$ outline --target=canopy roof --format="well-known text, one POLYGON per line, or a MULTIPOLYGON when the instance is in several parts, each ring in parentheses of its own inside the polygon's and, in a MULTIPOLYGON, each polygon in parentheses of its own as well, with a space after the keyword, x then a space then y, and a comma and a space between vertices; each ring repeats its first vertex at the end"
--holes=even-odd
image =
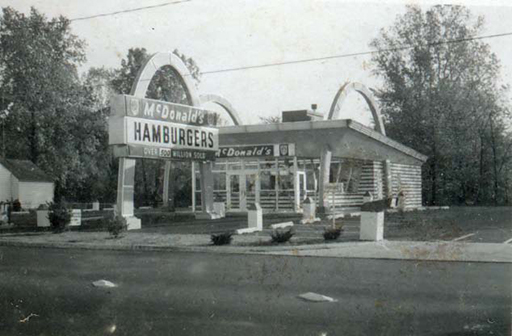
POLYGON ((376 131, 352 120, 333 120, 311 121, 239 126, 219 127, 219 146, 294 143, 296 156, 301 157, 319 158, 323 149, 327 148, 331 150, 334 157, 339 157, 378 161, 389 160, 395 163, 422 165, 428 157, 387 137, 376 131))

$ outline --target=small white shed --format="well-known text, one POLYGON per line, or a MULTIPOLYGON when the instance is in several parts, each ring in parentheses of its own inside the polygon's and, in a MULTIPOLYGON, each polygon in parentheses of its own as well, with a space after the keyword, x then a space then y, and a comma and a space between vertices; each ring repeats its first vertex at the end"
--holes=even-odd
POLYGON ((0 157, 0 201, 9 201, 18 199, 20 201, 22 208, 27 209, 36 208, 41 204, 52 201, 54 196, 54 180, 39 168, 32 162, 28 160, 20 160, 6 159, 0 157))

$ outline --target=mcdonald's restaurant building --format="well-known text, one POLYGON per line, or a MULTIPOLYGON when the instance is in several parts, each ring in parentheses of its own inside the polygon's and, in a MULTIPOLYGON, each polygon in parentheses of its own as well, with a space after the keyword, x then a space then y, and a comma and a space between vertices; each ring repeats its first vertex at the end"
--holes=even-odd
MULTIPOLYGON (((274 124, 219 127, 219 142, 220 148, 212 165, 213 177, 213 193, 215 201, 225 203, 227 212, 242 212, 247 210, 248 204, 258 202, 265 212, 301 212, 303 201, 308 197, 314 199, 317 205, 330 209, 355 210, 362 206, 364 193, 369 192, 377 199, 404 194, 405 208, 412 209, 422 207, 421 168, 427 157, 389 138, 380 132, 352 120, 324 120, 320 114, 310 110, 283 112, 283 122, 274 124)), ((193 163, 193 210, 198 212, 201 207, 200 170, 193 163)))

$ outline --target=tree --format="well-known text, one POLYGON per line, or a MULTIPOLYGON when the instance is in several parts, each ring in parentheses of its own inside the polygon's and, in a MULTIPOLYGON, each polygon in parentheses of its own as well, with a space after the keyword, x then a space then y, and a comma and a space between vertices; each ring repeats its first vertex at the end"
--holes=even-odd
POLYGON ((416 6, 408 6, 405 14, 399 17, 391 28, 381 30, 380 35, 370 43, 377 50, 372 59, 375 65, 374 74, 382 78, 385 83, 377 95, 381 102, 388 135, 428 156, 423 175, 424 197, 429 204, 452 203, 468 201, 473 202, 482 191, 483 181, 492 178, 498 180, 497 176, 486 176, 486 170, 493 165, 485 158, 490 149, 489 134, 504 131, 491 128, 497 124, 490 121, 500 119, 505 111, 500 98, 506 89, 498 85, 500 63, 485 42, 472 38, 482 31, 484 20, 480 17, 475 19, 467 9, 461 6, 435 6, 425 11, 416 6))
POLYGON ((276 116, 261 117, 260 115, 259 119, 261 124, 271 124, 280 123, 281 121, 281 117, 278 115, 274 115, 276 116))
POLYGON ((87 127, 95 116, 89 114, 91 101, 82 87, 77 74, 77 67, 85 61, 84 42, 71 33, 69 20, 63 17, 56 18, 49 20, 32 7, 28 16, 6 7, 0 19, 0 44, 1 54, 0 79, 1 111, 9 107, 10 113, 4 121, 6 125, 6 156, 23 159, 29 159, 56 178, 57 196, 74 196, 74 189, 84 181, 88 172, 83 165, 89 165, 87 155, 95 153, 96 137, 86 137, 97 130, 87 127))
POLYGON ((13 112, 9 121, 11 125, 10 139, 19 132, 25 134, 25 141, 17 144, 10 142, 8 154, 19 153, 25 153, 34 163, 38 163, 40 156, 44 153, 46 144, 41 125, 45 119, 51 118, 60 125, 66 118, 65 111, 76 102, 77 86, 77 66, 85 60, 84 43, 70 32, 70 21, 62 16, 49 21, 35 9, 31 8, 29 17, 10 8, 6 7, 0 20, 0 45, 1 53, 0 82, 2 101, 2 111, 9 104, 13 104, 13 112))
POLYGON ((77 67, 85 61, 84 42, 71 33, 70 21, 63 17, 48 19, 33 8, 27 16, 10 8, 3 8, 3 15, 0 19, 0 51, 0 110, 9 112, 2 121, 6 132, 6 157, 31 160, 56 179, 56 199, 64 198, 77 202, 89 202, 103 197, 107 191, 108 171, 104 168, 109 166, 107 123, 106 95, 99 95, 97 79, 105 76, 106 70, 91 70, 82 82, 78 76, 77 67))

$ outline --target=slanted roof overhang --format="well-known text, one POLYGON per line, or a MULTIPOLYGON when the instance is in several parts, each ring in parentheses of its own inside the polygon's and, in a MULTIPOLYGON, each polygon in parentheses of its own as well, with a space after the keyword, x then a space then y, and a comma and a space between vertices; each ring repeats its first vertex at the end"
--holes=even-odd
POLYGON ((294 143, 296 155, 300 157, 319 158, 323 149, 327 148, 331 150, 334 157, 352 158, 357 159, 377 161, 389 160, 395 163, 421 165, 427 160, 426 156, 379 133, 355 121, 349 120, 335 120, 313 121, 257 125, 219 127, 219 146, 294 143))
POLYGON ((21 182, 38 182, 53 183, 54 181, 49 175, 44 172, 33 163, 28 160, 23 160, 5 159, 0 157, 0 164, 4 166, 8 170, 21 182))

